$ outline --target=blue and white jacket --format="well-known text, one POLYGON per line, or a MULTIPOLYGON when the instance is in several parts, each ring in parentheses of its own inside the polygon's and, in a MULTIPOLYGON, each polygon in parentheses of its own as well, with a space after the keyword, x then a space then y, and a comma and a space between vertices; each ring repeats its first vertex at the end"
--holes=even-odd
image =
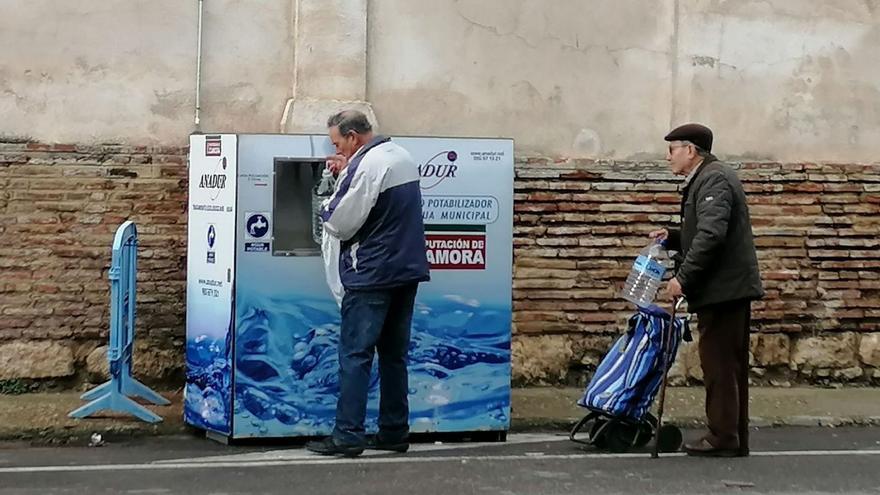
POLYGON ((386 137, 377 136, 355 153, 339 178, 340 182, 331 200, 322 211, 323 227, 329 234, 340 239, 340 278, 345 289, 385 289, 430 280, 421 204, 420 179, 417 166, 409 153, 386 137))

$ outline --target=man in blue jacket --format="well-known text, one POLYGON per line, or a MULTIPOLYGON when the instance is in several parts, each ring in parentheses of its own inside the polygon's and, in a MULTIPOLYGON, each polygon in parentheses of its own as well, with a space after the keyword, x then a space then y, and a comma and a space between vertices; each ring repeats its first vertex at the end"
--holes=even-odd
POLYGON ((417 166, 409 153, 386 137, 374 135, 367 117, 359 111, 343 111, 328 119, 328 133, 338 155, 328 158, 328 167, 339 174, 339 186, 322 213, 323 229, 341 241, 339 271, 345 292, 341 308, 342 321, 339 347, 340 387, 335 426, 331 436, 323 440, 307 444, 308 449, 323 455, 358 456, 366 446, 364 427, 370 375, 374 352, 378 353, 380 389, 379 432, 375 440, 375 448, 400 452, 408 450, 409 425, 407 359, 414 303, 418 283, 429 280, 421 202, 420 179, 417 166))

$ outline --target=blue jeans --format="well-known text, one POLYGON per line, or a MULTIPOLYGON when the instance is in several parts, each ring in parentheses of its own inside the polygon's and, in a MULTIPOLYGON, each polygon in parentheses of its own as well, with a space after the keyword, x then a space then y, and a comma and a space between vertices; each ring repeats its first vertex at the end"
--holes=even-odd
POLYGON ((335 443, 341 445, 365 445, 364 428, 371 370, 374 352, 378 353, 380 387, 379 434, 385 442, 403 441, 408 436, 409 424, 407 360, 414 303, 418 285, 414 283, 401 287, 384 290, 346 290, 341 307, 342 320, 339 350, 340 376, 340 394, 337 405, 335 426, 332 436, 335 443))

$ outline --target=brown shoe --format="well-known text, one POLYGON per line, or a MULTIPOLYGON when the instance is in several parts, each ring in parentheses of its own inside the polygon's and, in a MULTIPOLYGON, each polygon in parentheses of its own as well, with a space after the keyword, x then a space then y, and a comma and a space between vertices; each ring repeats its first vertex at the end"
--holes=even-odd
POLYGON ((683 448, 684 452, 689 456, 712 457, 736 457, 741 456, 740 449, 736 448, 728 449, 717 448, 710 444, 705 438, 698 439, 698 441, 686 444, 683 448))

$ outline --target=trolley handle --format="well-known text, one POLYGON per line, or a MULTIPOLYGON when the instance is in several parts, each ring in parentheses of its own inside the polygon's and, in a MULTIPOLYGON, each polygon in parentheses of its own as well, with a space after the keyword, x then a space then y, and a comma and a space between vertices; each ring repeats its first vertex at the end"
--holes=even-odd
POLYGON ((678 296, 674 298, 673 305, 673 311, 672 315, 674 316, 676 312, 680 309, 681 305, 684 303, 685 299, 683 296, 678 296))
POLYGON ((670 363, 665 360, 667 348, 671 343, 667 340, 674 332, 671 331, 674 327, 676 319, 676 314, 684 300, 684 297, 676 297, 673 301, 672 311, 669 324, 670 328, 667 339, 664 339, 663 348, 661 351, 662 361, 662 376, 659 401, 657 420, 657 424, 655 432, 654 445, 651 454, 651 458, 658 458, 659 454, 659 434, 660 430, 663 425, 663 417, 668 379, 668 374, 670 363))

